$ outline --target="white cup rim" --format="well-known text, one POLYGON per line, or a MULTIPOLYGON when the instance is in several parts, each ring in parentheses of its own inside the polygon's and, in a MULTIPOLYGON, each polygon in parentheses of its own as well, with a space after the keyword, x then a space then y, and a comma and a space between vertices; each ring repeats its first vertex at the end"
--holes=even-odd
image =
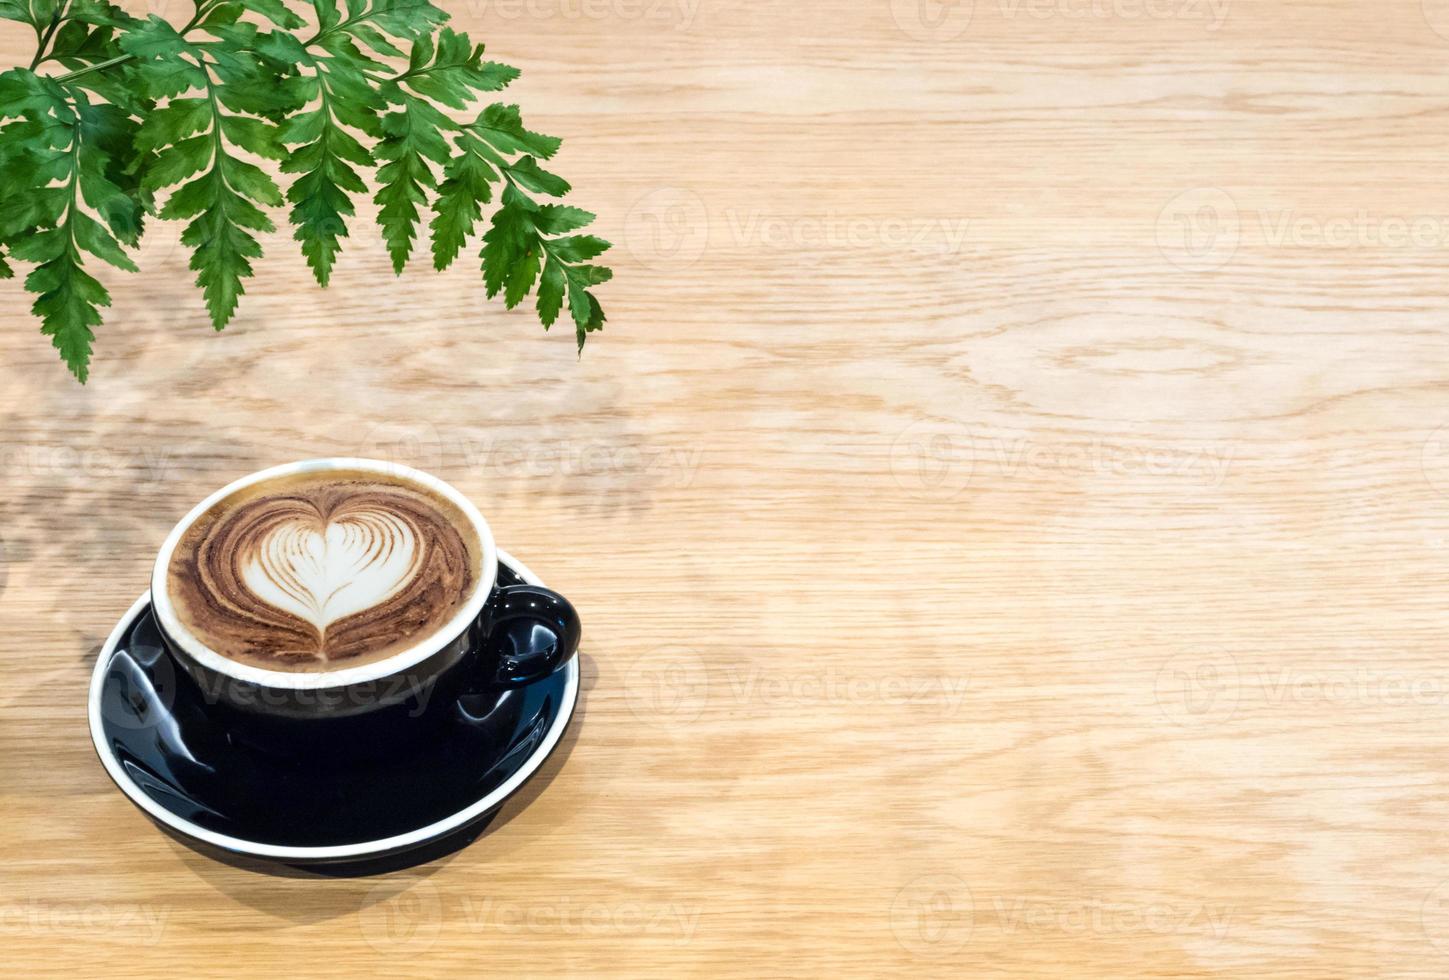
POLYGON ((496 583, 498 564, 497 550, 491 530, 476 506, 453 486, 432 475, 401 464, 363 458, 325 457, 274 466, 237 479, 203 499, 176 524, 161 547, 152 573, 151 598, 159 625, 180 651, 203 667, 236 680, 278 690, 308 690, 331 689, 378 680, 410 668, 428 659, 463 633, 480 614, 496 583), (357 470, 414 482, 446 498, 473 524, 481 546, 479 582, 468 600, 449 621, 419 643, 383 659, 355 667, 325 672, 295 672, 270 670, 244 664, 221 655, 195 636, 179 619, 166 588, 167 569, 183 533, 213 506, 235 493, 260 482, 285 476, 329 470, 357 470))

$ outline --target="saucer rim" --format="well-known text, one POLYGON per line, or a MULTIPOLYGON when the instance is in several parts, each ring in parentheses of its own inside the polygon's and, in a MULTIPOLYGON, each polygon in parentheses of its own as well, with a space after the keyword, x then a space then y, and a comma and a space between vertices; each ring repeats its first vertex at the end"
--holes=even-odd
MULTIPOLYGON (((89 689, 88 706, 89 727, 93 746, 109 777, 131 802, 152 818, 186 836, 237 854, 287 861, 332 861, 382 856, 425 844, 459 830, 497 807, 522 786, 547 760, 570 722, 577 703, 581 674, 579 656, 572 657, 564 667, 565 687, 560 707, 545 737, 513 775, 481 799, 458 812, 420 828, 402 834, 354 844, 319 846, 272 845, 213 832, 173 813, 146 794, 126 772, 105 739, 101 711, 101 699, 112 654, 144 608, 152 601, 149 588, 123 615, 103 645, 95 665, 89 689)), ((497 557, 530 585, 544 586, 536 574, 502 548, 496 548, 497 557)))

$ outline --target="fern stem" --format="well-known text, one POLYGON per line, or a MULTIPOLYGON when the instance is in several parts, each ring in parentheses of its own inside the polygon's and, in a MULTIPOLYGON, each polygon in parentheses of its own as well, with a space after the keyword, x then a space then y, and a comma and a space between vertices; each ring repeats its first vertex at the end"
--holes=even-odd
POLYGON ((329 28, 319 30, 313 37, 302 44, 303 48, 310 48, 333 34, 340 32, 346 33, 348 28, 372 19, 378 12, 375 7, 347 18, 329 28))
POLYGON ((46 59, 46 52, 60 26, 64 22, 65 4, 58 7, 52 17, 51 22, 43 32, 37 25, 36 29, 38 41, 37 51, 29 67, 33 73, 46 59))
POLYGON ((134 60, 134 55, 127 54, 119 56, 78 69, 56 78, 57 83, 65 83, 93 72, 102 70, 120 64, 134 60))
MULTIPOLYGON (((93 72, 99 71, 135 60, 135 55, 125 54, 68 73, 57 78, 57 83, 65 83, 93 72)), ((184 36, 194 30, 205 16, 211 12, 211 7, 203 1, 196 4, 196 11, 192 18, 178 33, 184 36)))

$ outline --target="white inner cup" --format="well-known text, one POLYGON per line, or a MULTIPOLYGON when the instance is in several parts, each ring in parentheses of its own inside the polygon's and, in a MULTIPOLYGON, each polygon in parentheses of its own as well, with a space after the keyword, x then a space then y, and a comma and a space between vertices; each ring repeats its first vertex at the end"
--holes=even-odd
POLYGON ((326 458, 281 465, 250 474, 216 491, 194 507, 175 526, 162 545, 152 575, 151 595, 154 614, 166 634, 185 654, 204 667, 240 681, 282 690, 313 690, 333 688, 381 679, 419 664, 458 637, 479 616, 496 583, 498 563, 496 547, 490 528, 476 506, 455 488, 432 475, 398 464, 358 458, 326 458), (478 578, 472 594, 451 619, 419 643, 383 659, 355 667, 319 672, 294 672, 269 670, 238 662, 207 646, 182 623, 167 590, 168 568, 181 538, 196 520, 231 495, 262 482, 298 475, 332 470, 374 473, 389 479, 412 483, 449 500, 472 525, 480 544, 481 557, 478 578))

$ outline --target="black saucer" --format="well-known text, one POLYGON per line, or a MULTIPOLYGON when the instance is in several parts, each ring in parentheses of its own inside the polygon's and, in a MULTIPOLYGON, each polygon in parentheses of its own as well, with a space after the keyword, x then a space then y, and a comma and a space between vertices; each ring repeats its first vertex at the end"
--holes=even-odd
MULTIPOLYGON (((473 841, 505 800, 539 768, 560 739, 572 715, 580 685, 578 657, 551 676, 517 690, 464 693, 425 740, 393 755, 345 764, 263 752, 233 738, 208 709, 200 689, 171 663, 144 596, 119 624, 101 651, 90 689, 90 726, 97 753, 116 785, 167 833, 206 854, 246 866, 281 865, 340 875, 379 873, 431 860, 473 841)), ((518 562, 500 550, 499 585, 540 582, 518 562)))

